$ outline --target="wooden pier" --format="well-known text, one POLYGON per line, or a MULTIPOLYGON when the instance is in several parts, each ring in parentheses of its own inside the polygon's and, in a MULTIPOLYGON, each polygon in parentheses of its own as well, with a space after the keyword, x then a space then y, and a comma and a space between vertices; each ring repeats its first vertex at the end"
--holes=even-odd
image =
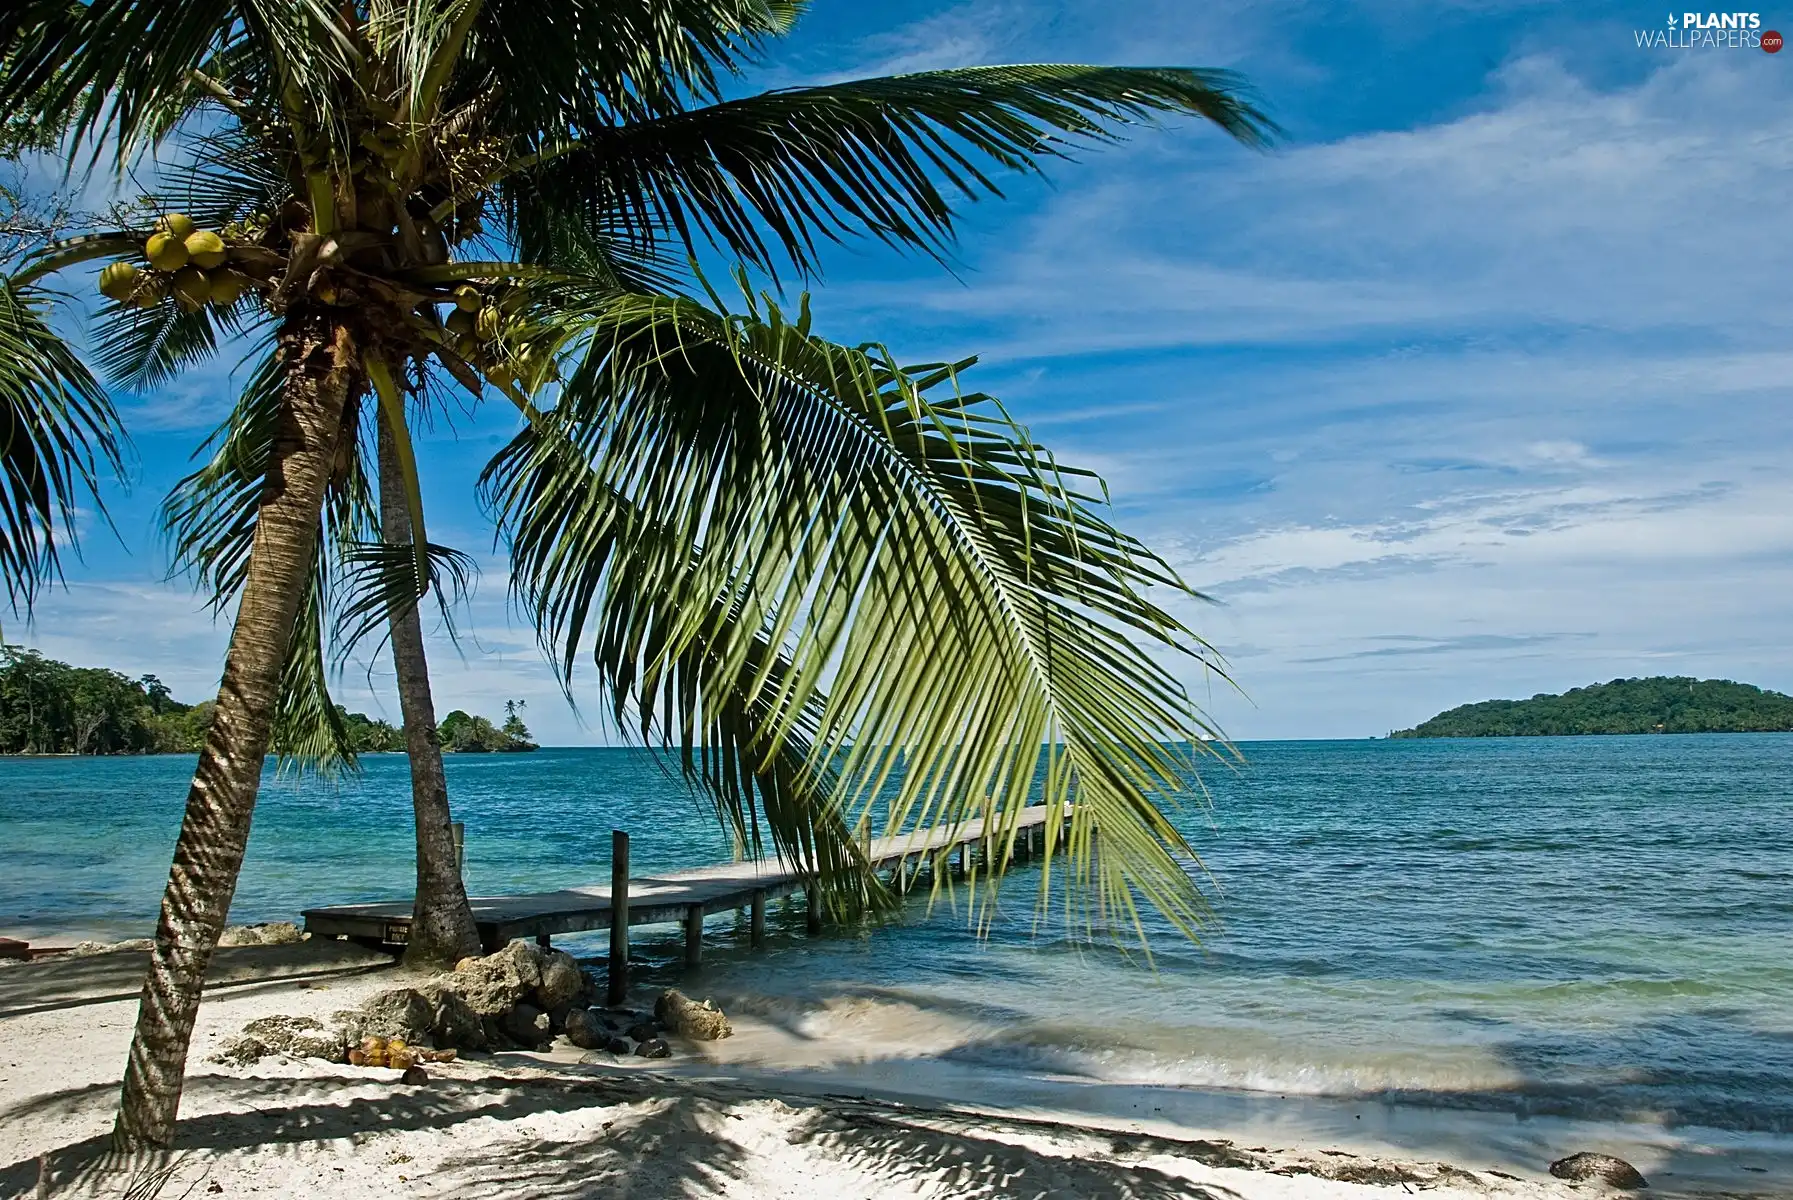
MULTIPOLYGON (((489 951, 522 936, 546 945, 553 935, 610 928, 613 963, 627 964, 627 929, 636 925, 683 923, 687 964, 700 963, 704 916, 748 908, 752 945, 759 946, 764 938, 766 901, 806 890, 804 875, 774 860, 746 860, 632 879, 628 877, 628 837, 620 832, 614 835, 612 880, 548 892, 469 899, 482 942, 489 951)), ((867 854, 876 869, 892 868, 898 889, 905 888, 921 865, 957 855, 957 870, 964 871, 967 854, 987 851, 984 820, 975 818, 956 826, 941 826, 871 841, 867 854)), ((413 902, 407 900, 304 909, 305 929, 316 936, 342 936, 369 943, 401 945, 408 941, 413 902)), ((1038 805, 1022 810, 1016 821, 1016 858, 1030 856, 1039 847, 1050 810, 1038 805)), ((809 932, 819 932, 822 917, 816 897, 807 895, 809 932)))

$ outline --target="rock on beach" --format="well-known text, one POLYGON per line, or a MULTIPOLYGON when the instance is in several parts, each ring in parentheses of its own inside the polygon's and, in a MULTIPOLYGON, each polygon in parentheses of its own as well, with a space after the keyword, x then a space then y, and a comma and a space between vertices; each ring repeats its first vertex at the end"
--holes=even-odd
POLYGON ((1592 1152, 1579 1152, 1553 1162, 1549 1165, 1549 1173, 1554 1177, 1574 1181, 1598 1180, 1620 1189, 1633 1190, 1646 1188, 1648 1184, 1642 1174, 1628 1162, 1611 1155, 1592 1152))
POLYGON ((717 1040, 731 1036, 733 1031, 728 1018, 709 1000, 695 1002, 676 989, 668 989, 656 1000, 655 1017, 660 1026, 677 1035, 697 1040, 717 1040))

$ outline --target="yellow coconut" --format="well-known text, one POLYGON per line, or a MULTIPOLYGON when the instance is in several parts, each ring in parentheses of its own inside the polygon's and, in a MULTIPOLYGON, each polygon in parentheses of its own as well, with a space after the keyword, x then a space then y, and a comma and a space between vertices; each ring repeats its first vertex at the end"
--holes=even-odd
POLYGON ((326 305, 335 305, 340 297, 339 289, 331 282, 325 281, 320 283, 312 289, 312 295, 319 302, 326 305))
POLYGON ((194 267, 188 267, 175 274, 172 286, 173 293, 178 303, 189 311, 197 310, 211 299, 211 286, 210 281, 204 272, 194 267))
POLYGON ((445 322, 446 327, 452 332, 459 335, 468 335, 474 332, 476 325, 476 321, 473 313, 457 308, 454 312, 450 313, 445 322))
POLYGON ((482 307, 484 302, 481 294, 478 289, 470 285, 464 284, 455 289, 454 295, 457 308, 461 311, 471 313, 477 313, 482 307))
POLYGON ((187 265, 190 256, 184 242, 169 233, 159 232, 150 236, 145 243, 145 253, 151 264, 157 270, 171 272, 178 271, 187 265))
POLYGON ((465 359, 471 359, 478 351, 478 343, 474 338, 468 335, 462 335, 455 343, 454 349, 459 356, 465 359))
POLYGON ((200 230, 191 233, 183 240, 191 262, 208 270, 222 266, 226 258, 226 249, 222 238, 215 232, 200 230))
POLYGON ((99 291, 110 299, 122 302, 130 298, 136 290, 142 274, 129 262, 112 262, 102 269, 99 278, 99 291))
POLYGON ((502 314, 495 307, 487 307, 480 310, 476 319, 476 334, 483 340, 490 340, 498 336, 503 326, 502 314))
POLYGON ((210 273, 211 295, 211 303, 223 307, 228 307, 235 304, 247 286, 248 280, 242 275, 232 271, 223 270, 210 273))
POLYGON ((158 221, 156 227, 158 231, 168 233, 178 240, 184 240, 195 231, 196 226, 191 218, 183 214, 172 213, 163 215, 158 221))

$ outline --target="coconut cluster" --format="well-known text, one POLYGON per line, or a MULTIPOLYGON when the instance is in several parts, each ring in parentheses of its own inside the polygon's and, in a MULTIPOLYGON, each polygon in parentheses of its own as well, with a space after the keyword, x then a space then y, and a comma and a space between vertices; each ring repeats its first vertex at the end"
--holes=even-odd
POLYGON ((185 311, 193 312, 209 303, 224 308, 234 305, 252 280, 227 266, 228 248, 219 233, 198 228, 189 216, 168 213, 158 220, 155 230, 146 240, 142 250, 151 270, 145 272, 125 260, 111 263, 100 272, 99 289, 104 295, 122 304, 151 307, 170 294, 185 311))
POLYGON ((513 311, 522 299, 522 293, 502 288, 496 297, 471 284, 461 284, 453 293, 453 307, 442 322, 445 331, 444 344, 465 360, 481 359, 491 364, 490 368, 496 375, 527 376, 535 365, 533 351, 527 340, 529 333, 528 321, 513 311))
POLYGON ((370 1036, 363 1039, 359 1046, 348 1051, 347 1058, 352 1065, 404 1069, 415 1066, 420 1062, 448 1062, 456 1060, 457 1052, 452 1048, 439 1051, 408 1044, 402 1038, 370 1036))

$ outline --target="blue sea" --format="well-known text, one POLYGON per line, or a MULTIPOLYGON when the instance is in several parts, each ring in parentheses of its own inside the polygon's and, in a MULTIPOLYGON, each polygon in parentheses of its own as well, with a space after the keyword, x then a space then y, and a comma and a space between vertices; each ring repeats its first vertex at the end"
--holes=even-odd
MULTIPOLYGON (((956 1069, 1216 1094, 1350 1098, 1381 1105, 1769 1136, 1793 1132, 1793 735, 1245 743, 1243 767, 1206 770, 1211 805, 1192 800, 1179 818, 1207 867, 1217 920, 1198 947, 1157 929, 1151 962, 1110 944, 1084 945, 1034 921, 1035 867, 1007 879, 1000 916, 981 938, 964 905, 916 898, 895 924, 803 936, 801 911, 774 909, 771 947, 753 954, 729 915, 716 916, 698 990, 797 1027, 859 1021, 855 1036, 909 1038, 908 1057, 935 1057, 956 1069), (930 1037, 913 1026, 935 1018, 951 1036, 930 1037)), ((190 759, 0 760, 0 932, 125 937, 149 931, 180 818, 190 759)), ((585 749, 448 760, 452 803, 467 827, 469 889, 478 895, 607 879, 610 830, 629 829, 638 873, 717 860, 728 853, 708 808, 654 757, 631 750, 585 749)), ((413 838, 404 758, 375 755, 359 777, 334 782, 271 777, 262 798, 232 920, 294 919, 300 907, 406 894, 413 838)), ((637 931, 649 979, 676 978, 677 930, 637 931)), ((567 943, 579 955, 603 953, 591 936, 567 943)))

